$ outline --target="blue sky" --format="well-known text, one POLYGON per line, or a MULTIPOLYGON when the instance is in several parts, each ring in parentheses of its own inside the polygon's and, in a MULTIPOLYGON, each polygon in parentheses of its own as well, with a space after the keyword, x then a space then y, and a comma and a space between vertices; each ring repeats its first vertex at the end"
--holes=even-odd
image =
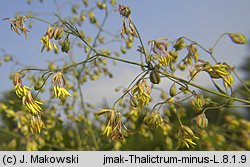
MULTIPOLYGON (((186 36, 200 43, 208 48, 212 46, 216 39, 224 32, 238 32, 242 33, 250 40, 250 0, 211 0, 207 1, 193 0, 118 0, 118 3, 130 6, 132 13, 132 17, 138 28, 145 43, 149 40, 161 37, 165 37, 170 40, 174 40, 182 36, 186 36)), ((46 67, 46 60, 50 60, 57 59, 64 55, 56 55, 45 53, 40 54, 41 43, 39 42, 40 38, 47 29, 47 25, 36 21, 33 28, 29 34, 29 39, 25 40, 24 36, 18 36, 13 32, 11 32, 8 22, 0 20, 0 48, 4 48, 6 52, 13 55, 23 64, 41 67, 46 67)), ((114 92, 114 85, 118 86, 121 85, 126 86, 139 70, 123 64, 119 64, 112 68, 114 72, 114 79, 103 78, 87 89, 85 91, 87 95, 97 91, 99 92, 99 100, 106 96, 115 97, 119 95, 107 92, 114 92), (121 79, 119 76, 123 76, 121 79)), ((0 18, 13 17, 17 11, 27 11, 31 10, 40 13, 52 13, 56 9, 52 0, 47 0, 42 4, 33 0, 32 5, 27 5, 25 0, 5 0, 0 6, 0 18)), ((231 65, 239 66, 249 54, 248 45, 242 46, 233 44, 227 37, 224 37, 216 48, 215 55, 220 62, 226 61, 231 65)), ((12 88, 12 83, 9 79, 9 72, 17 69, 9 64, 3 64, 0 68, 1 85, 0 92, 7 90, 12 88)), ((104 28, 116 33, 121 26, 121 18, 117 12, 112 12, 104 28)), ((41 15, 40 17, 50 20, 52 22, 56 20, 55 16, 41 15)), ((137 55, 135 46, 128 57, 132 59, 137 55)), ((62 8, 61 15, 66 16, 69 12, 70 8, 62 8)), ((93 34, 97 32, 90 28, 85 30, 85 33, 93 34)), ((91 96, 89 100, 96 100, 96 97, 91 96)), ((60 0, 55 1, 59 3, 64 2, 60 0)), ((80 1, 71 1, 80 3, 80 1)), ((203 56, 209 56, 204 54, 203 56)))

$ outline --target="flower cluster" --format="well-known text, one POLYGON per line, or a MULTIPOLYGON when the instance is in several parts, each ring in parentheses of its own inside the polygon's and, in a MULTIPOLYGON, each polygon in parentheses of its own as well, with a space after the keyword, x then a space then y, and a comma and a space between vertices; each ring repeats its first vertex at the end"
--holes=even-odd
MULTIPOLYGON (((193 58, 196 63, 198 60, 199 54, 197 48, 194 44, 190 44, 192 45, 189 45, 188 50, 188 54, 187 59, 192 59, 193 58)), ((192 60, 187 61, 189 62, 192 60)))
POLYGON ((218 79, 220 78, 223 79, 223 83, 226 88, 231 87, 232 87, 232 85, 234 81, 234 80, 231 74, 231 69, 227 64, 223 63, 220 63, 216 64, 212 66, 208 64, 204 65, 204 71, 208 72, 211 78, 218 79))
POLYGON ((148 86, 145 80, 144 80, 140 82, 134 87, 134 89, 132 91, 133 96, 138 102, 140 106, 145 106, 149 103, 150 99, 150 96, 151 90, 149 86, 149 84, 148 86))
POLYGON ((176 51, 172 51, 168 52, 167 49, 168 51, 168 43, 166 41, 168 40, 165 38, 160 38, 156 40, 151 40, 147 43, 151 44, 151 50, 155 53, 158 60, 159 64, 165 66, 169 65, 173 62, 176 61, 177 57, 178 57, 178 53, 176 51))
POLYGON ((145 117, 143 121, 146 125, 157 128, 158 127, 162 127, 163 123, 163 119, 159 112, 151 112, 149 113, 145 116, 145 117))
POLYGON ((22 77, 20 73, 16 73, 16 74, 13 79, 13 85, 16 87, 14 88, 16 95, 20 98, 21 98, 25 96, 29 90, 29 87, 23 85, 22 82, 22 77))
POLYGON ((181 144, 181 146, 186 146, 188 148, 196 146, 196 143, 193 141, 199 139, 197 136, 195 136, 193 132, 189 127, 185 126, 182 125, 178 134, 180 138, 181 144))
POLYGON ((61 38, 63 35, 64 31, 61 27, 57 27, 56 29, 53 27, 48 27, 47 32, 42 37, 40 41, 41 41, 42 44, 43 42, 43 46, 41 50, 42 51, 43 51, 45 47, 47 51, 53 50, 51 49, 54 48, 55 53, 58 53, 58 48, 56 44, 55 43, 54 41, 53 46, 52 45, 50 40, 53 38, 56 40, 62 39, 61 38))
POLYGON ((31 123, 30 121, 31 126, 30 124, 30 129, 32 133, 40 133, 42 128, 46 128, 45 127, 44 123, 41 118, 40 115, 33 115, 31 118, 31 123))
POLYGON ((23 17, 19 17, 15 19, 6 18, 3 20, 10 20, 10 22, 11 30, 18 34, 19 35, 20 35, 19 30, 24 34, 26 39, 28 38, 27 33, 28 32, 30 31, 26 28, 26 27, 24 23, 27 19, 27 17, 25 16, 21 16, 23 17))
POLYGON ((192 102, 192 104, 198 112, 202 110, 203 106, 205 105, 205 101, 203 97, 198 95, 195 95, 195 97, 192 102))
POLYGON ((65 89, 66 81, 62 73, 63 72, 58 72, 52 77, 52 81, 54 85, 54 88, 53 86, 55 96, 59 98, 64 98, 68 96, 71 96, 69 92, 65 89))
POLYGON ((42 105, 43 103, 39 101, 33 99, 31 92, 32 91, 28 91, 24 97, 22 99, 23 105, 25 105, 30 113, 33 115, 35 115, 41 112, 42 110, 42 108, 38 105, 42 105))
POLYGON ((13 83, 15 87, 15 92, 18 97, 22 99, 22 103, 27 109, 30 112, 31 116, 31 122, 30 129, 32 133, 35 132, 39 132, 39 134, 41 130, 44 125, 44 124, 39 115, 42 110, 41 106, 43 103, 39 101, 33 99, 32 92, 31 94, 31 89, 28 87, 23 85, 22 82, 22 74, 17 72, 13 79, 13 83))
POLYGON ((97 112, 96 113, 97 116, 104 115, 104 114, 108 114, 106 122, 106 125, 102 132, 102 134, 106 136, 112 140, 116 140, 115 141, 119 140, 123 140, 125 134, 122 128, 123 126, 125 130, 125 131, 129 136, 132 132, 128 130, 122 122, 122 120, 120 112, 116 111, 113 109, 103 109, 97 112))
POLYGON ((128 8, 130 7, 119 5, 118 10, 121 15, 122 17, 123 15, 122 20, 123 24, 121 30, 121 37, 124 38, 124 34, 126 34, 128 36, 136 37, 137 39, 138 35, 135 28, 134 23, 133 25, 132 20, 130 16, 131 12, 132 11, 128 8), (129 26, 127 26, 126 19, 128 19, 128 22, 129 26))

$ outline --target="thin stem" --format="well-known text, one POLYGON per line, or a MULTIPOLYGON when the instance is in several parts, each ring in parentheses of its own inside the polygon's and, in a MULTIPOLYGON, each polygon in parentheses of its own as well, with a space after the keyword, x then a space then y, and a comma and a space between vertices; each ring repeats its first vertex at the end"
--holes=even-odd
POLYGON ((175 96, 171 97, 170 97, 162 102, 160 102, 154 105, 151 111, 154 111, 157 106, 160 105, 159 109, 160 107, 161 109, 161 106, 173 98, 183 92, 178 92, 175 96))
POLYGON ((120 99, 124 98, 124 96, 130 92, 130 91, 134 86, 131 85, 140 77, 140 79, 136 82, 138 83, 141 79, 142 78, 144 78, 144 75, 145 77, 148 73, 148 71, 144 72, 146 71, 144 71, 142 72, 135 77, 133 81, 132 81, 128 87, 128 88, 124 94, 119 98, 114 102, 116 103, 114 103, 112 108, 114 108, 117 102, 118 104, 119 100, 122 100, 120 99), (142 77, 141 75, 145 72, 145 73, 142 77))
POLYGON ((134 27, 139 39, 141 46, 143 50, 143 54, 145 55, 145 60, 147 64, 149 63, 146 51, 141 37, 139 32, 135 24, 131 21, 131 22, 134 27))
POLYGON ((232 97, 222 93, 208 89, 194 83, 190 82, 188 82, 188 81, 173 75, 163 72, 160 71, 160 73, 166 76, 167 77, 175 79, 179 81, 187 84, 188 83, 190 85, 199 89, 207 92, 213 94, 229 99, 237 101, 248 104, 250 104, 250 101, 234 97, 232 97))
MULTIPOLYGON (((83 98, 83 94, 81 88, 80 80, 78 78, 77 83, 78 89, 80 96, 80 100, 82 109, 84 110, 85 109, 85 105, 83 104, 85 104, 83 98)), ((85 112, 85 118, 87 116, 87 112, 85 112)))
POLYGON ((240 77, 234 68, 233 72, 236 77, 241 83, 248 92, 250 92, 250 90, 245 83, 240 77))
POLYGON ((143 64, 131 61, 122 59, 115 57, 110 56, 102 54, 97 54, 100 56, 115 60, 126 63, 136 65, 142 67, 149 67, 147 65, 143 65, 143 64))
POLYGON ((42 22, 46 23, 50 25, 54 25, 53 24, 46 20, 33 16, 27 16, 27 18, 29 18, 41 21, 42 22))
POLYGON ((183 38, 194 44, 198 46, 203 50, 209 54, 216 63, 218 62, 213 54, 213 49, 209 50, 204 47, 200 44, 195 41, 192 40, 184 36, 180 38, 183 38))
POLYGON ((229 34, 228 33, 224 33, 220 35, 217 39, 215 43, 212 48, 213 51, 217 45, 222 37, 225 35, 229 34))
POLYGON ((183 124, 181 120, 177 109, 176 108, 177 112, 176 110, 176 115, 178 119, 179 124, 182 126, 183 126, 183 124))
POLYGON ((50 69, 46 69, 34 68, 25 68, 20 71, 19 72, 21 73, 25 71, 38 71, 45 72, 43 71, 50 72, 52 71, 50 69))

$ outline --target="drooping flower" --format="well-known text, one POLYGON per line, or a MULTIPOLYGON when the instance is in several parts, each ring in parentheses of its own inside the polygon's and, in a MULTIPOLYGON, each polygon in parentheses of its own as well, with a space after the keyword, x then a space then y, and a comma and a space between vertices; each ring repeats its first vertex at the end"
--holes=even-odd
POLYGON ((130 14, 131 16, 131 11, 129 7, 127 6, 119 5, 118 10, 117 10, 120 14, 122 17, 122 21, 123 25, 122 23, 121 33, 121 37, 124 38, 124 34, 125 34, 130 37, 130 36, 138 38, 138 33, 137 35, 136 29, 133 23, 130 14), (128 20, 128 24, 130 25, 127 26, 126 20, 128 20))
POLYGON ((40 133, 42 128, 45 128, 44 122, 42 120, 40 115, 38 114, 34 115, 32 115, 31 118, 30 125, 30 129, 32 133, 40 133))
POLYGON ((199 111, 202 109, 205 104, 205 101, 203 97, 198 95, 195 95, 195 97, 192 102, 192 105, 199 111))
POLYGON ((168 53, 167 52, 164 56, 158 57, 158 61, 160 65, 167 66, 168 65, 174 60, 172 56, 168 53))
POLYGON ((58 53, 58 48, 55 42, 53 42, 53 46, 50 40, 53 38, 56 40, 59 40, 62 36, 64 31, 63 30, 61 27, 56 28, 56 29, 53 27, 48 27, 47 31, 46 31, 45 35, 43 35, 40 41, 43 45, 41 51, 42 52, 46 47, 47 52, 53 49, 54 47, 55 53, 58 53))
POLYGON ((151 111, 153 112, 147 113, 147 114, 144 118, 143 122, 147 125, 155 128, 160 127, 162 127, 163 123, 163 119, 159 112, 151 111))
POLYGON ((14 89, 15 89, 15 91, 16 95, 20 98, 24 97, 30 89, 29 87, 20 85, 18 85, 20 84, 16 85, 14 89))
POLYGON ((101 134, 111 139, 116 141, 124 139, 124 135, 130 135, 132 132, 126 128, 126 127, 122 122, 122 120, 120 112, 116 111, 113 109, 103 109, 97 112, 96 113, 97 116, 104 115, 108 115, 106 121, 106 125, 103 129, 101 134))
POLYGON ((47 52, 51 50, 52 50, 52 44, 51 43, 48 35, 44 35, 41 39, 40 42, 43 43, 42 52, 45 47, 47 50, 47 52))
POLYGON ((200 139, 196 136, 195 136, 193 132, 189 127, 185 126, 182 125, 178 134, 180 138, 181 146, 186 146, 187 148, 194 147, 198 144, 195 143, 195 139, 196 140, 200 139))
POLYGON ((231 69, 227 64, 223 63, 219 63, 217 64, 216 64, 212 66, 208 64, 205 65, 204 70, 205 71, 209 73, 210 77, 216 79, 220 78, 223 79, 223 83, 226 88, 231 87, 232 87, 232 85, 234 81, 234 80, 231 74, 231 69))
POLYGON ((150 44, 151 44, 151 50, 156 54, 158 61, 160 65, 165 66, 169 65, 173 62, 176 61, 177 57, 178 57, 178 53, 176 51, 172 51, 168 52, 168 47, 167 38, 160 38, 156 40, 151 40, 147 43, 150 44))
POLYGON ((193 58, 195 62, 199 62, 198 61, 199 54, 197 48, 194 44, 191 44, 188 48, 188 58, 191 59, 193 58))
POLYGON ((59 72, 57 73, 52 77, 52 81, 54 85, 54 88, 53 86, 55 96, 59 98, 64 98, 68 96, 71 96, 69 92, 65 89, 66 81, 62 73, 63 72, 59 72))
POLYGON ((26 28, 24 23, 27 19, 27 17, 26 16, 22 16, 20 17, 19 17, 15 19, 6 18, 3 20, 10 20, 10 22, 11 30, 18 34, 19 35, 20 35, 19 30, 24 34, 26 39, 28 38, 27 33, 28 32, 30 31, 26 28))
POLYGON ((24 97, 30 89, 29 87, 25 86, 23 86, 22 81, 22 77, 20 73, 19 72, 17 73, 16 74, 13 79, 13 83, 15 87, 14 89, 17 96, 20 98, 24 97))
POLYGON ((140 82, 134 87, 134 88, 132 92, 133 95, 136 100, 137 98, 137 100, 139 104, 139 105, 144 106, 145 106, 149 103, 150 99, 150 96, 151 90, 149 86, 149 84, 148 86, 145 80, 144 80, 140 82))
POLYGON ((33 99, 30 89, 26 94, 26 95, 22 97, 23 106, 24 105, 25 105, 30 113, 33 115, 35 115, 42 111, 42 107, 41 109, 40 105, 44 104, 41 102, 33 99))

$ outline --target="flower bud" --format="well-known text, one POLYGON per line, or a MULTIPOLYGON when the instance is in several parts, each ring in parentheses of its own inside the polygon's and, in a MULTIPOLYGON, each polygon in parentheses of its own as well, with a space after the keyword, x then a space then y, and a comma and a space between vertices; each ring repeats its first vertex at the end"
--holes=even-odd
POLYGON ((161 79, 158 71, 156 70, 155 70, 151 72, 149 77, 151 82, 154 84, 159 84, 161 81, 161 79))
POLYGON ((68 37, 63 41, 61 48, 62 52, 68 53, 68 52, 70 49, 70 41, 68 37))
POLYGON ((106 8, 106 4, 101 2, 97 2, 96 4, 99 9, 105 9, 106 8))
POLYGON ((205 114, 204 113, 200 113, 202 114, 198 115, 197 120, 196 118, 196 123, 199 129, 200 128, 202 130, 206 128, 208 124, 208 120, 205 114))
POLYGON ((55 29, 54 34, 54 39, 57 40, 61 39, 61 37, 62 37, 64 32, 63 28, 59 27, 55 29))
POLYGON ((176 95, 176 84, 175 83, 173 84, 172 85, 169 91, 170 96, 172 97, 176 95))
POLYGON ((173 50, 172 50, 169 52, 170 56, 174 58, 174 62, 178 57, 178 52, 173 50))
POLYGON ((180 63, 182 64, 179 64, 179 69, 183 71, 186 69, 186 65, 184 63, 180 63))
POLYGON ((13 60, 11 59, 13 59, 11 55, 5 55, 4 58, 4 62, 9 62, 13 60))
POLYGON ((128 42, 133 42, 134 40, 134 36, 129 36, 128 38, 128 42))
POLYGON ((46 34, 47 36, 48 34, 49 39, 52 39, 54 34, 54 27, 48 27, 46 34))
POLYGON ((119 11, 121 15, 127 18, 130 16, 131 12, 130 8, 126 6, 119 5, 119 11))
POLYGON ((132 48, 133 44, 133 42, 129 42, 127 39, 126 44, 126 48, 128 49, 132 48))
POLYGON ((183 38, 179 38, 176 42, 174 46, 175 50, 178 51, 182 49, 186 46, 185 43, 184 39, 183 38))
POLYGON ((192 130, 187 126, 182 126, 181 129, 183 133, 183 135, 188 136, 194 136, 194 134, 192 130))
POLYGON ((34 90, 38 90, 41 89, 44 83, 44 79, 42 78, 41 78, 36 82, 35 82, 34 86, 34 90))
POLYGON ((192 102, 192 104, 195 108, 200 109, 204 106, 205 102, 203 98, 203 97, 197 95, 192 102))
POLYGON ((246 38, 243 34, 237 33, 231 33, 229 34, 228 34, 232 41, 236 44, 247 44, 247 42, 246 38))

